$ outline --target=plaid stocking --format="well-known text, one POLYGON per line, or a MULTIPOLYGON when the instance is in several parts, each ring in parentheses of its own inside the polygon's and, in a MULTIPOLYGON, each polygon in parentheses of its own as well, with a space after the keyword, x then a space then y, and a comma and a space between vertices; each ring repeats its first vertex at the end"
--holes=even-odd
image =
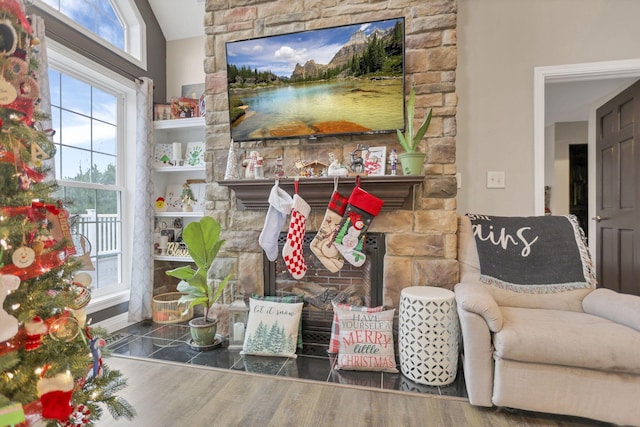
POLYGON ((347 204, 347 198, 343 196, 338 192, 334 191, 321 225, 315 237, 310 244, 310 249, 327 269, 333 273, 338 271, 344 266, 344 260, 341 254, 333 244, 334 237, 338 229, 347 204))
POLYGON ((310 206, 298 194, 294 194, 290 222, 286 242, 283 248, 282 254, 286 267, 295 280, 301 279, 306 274, 307 266, 302 253, 304 236, 306 229, 306 220, 310 212, 310 206))

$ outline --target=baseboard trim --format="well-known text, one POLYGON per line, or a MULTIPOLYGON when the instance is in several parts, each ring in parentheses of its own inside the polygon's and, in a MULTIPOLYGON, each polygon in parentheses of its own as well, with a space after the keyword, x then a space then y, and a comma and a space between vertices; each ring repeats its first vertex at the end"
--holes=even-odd
POLYGON ((111 317, 93 325, 99 327, 106 329, 110 334, 116 331, 124 328, 135 323, 136 322, 128 322, 128 313, 125 312, 116 316, 111 317))

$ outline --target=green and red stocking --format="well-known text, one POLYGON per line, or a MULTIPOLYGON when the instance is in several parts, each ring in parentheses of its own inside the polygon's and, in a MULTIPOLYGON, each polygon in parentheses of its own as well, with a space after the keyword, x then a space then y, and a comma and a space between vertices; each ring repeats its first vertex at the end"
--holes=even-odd
POLYGON ((364 246, 366 233, 373 219, 380 211, 384 202, 380 199, 374 196, 357 186, 350 195, 347 206, 334 241, 334 245, 346 260, 354 266, 359 267, 363 265, 366 259, 364 252, 364 246))

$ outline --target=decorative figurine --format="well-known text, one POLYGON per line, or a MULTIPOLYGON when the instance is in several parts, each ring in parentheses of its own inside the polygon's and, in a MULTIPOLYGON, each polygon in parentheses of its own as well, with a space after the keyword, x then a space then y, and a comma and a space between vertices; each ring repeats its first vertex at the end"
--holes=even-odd
POLYGON ((255 179, 264 179, 263 159, 264 158, 259 156, 256 158, 256 162, 254 166, 254 171, 255 179))
POLYGON ((348 171, 347 171, 346 167, 342 166, 338 160, 333 153, 329 153, 329 158, 330 164, 328 168, 327 175, 330 176, 344 176, 348 175, 348 171))
POLYGON ((369 147, 361 144, 357 144, 355 149, 350 153, 350 169, 355 173, 360 173, 364 172, 364 161, 362 155, 362 151, 368 151, 369 147))
POLYGON ((389 160, 391 167, 391 175, 396 175, 398 159, 398 156, 395 148, 392 148, 389 156, 389 160))
POLYGON ((275 162, 275 168, 274 173, 276 178, 282 178, 286 175, 285 174, 283 163, 283 160, 281 156, 277 156, 275 162))
POLYGON ((190 212, 194 209, 190 204, 196 200, 188 182, 184 182, 181 194, 181 199, 183 204, 182 208, 184 212, 190 212))
POLYGON ((243 160, 242 165, 245 169, 245 179, 256 179, 255 171, 255 167, 259 154, 257 151, 251 151, 247 159, 243 160))

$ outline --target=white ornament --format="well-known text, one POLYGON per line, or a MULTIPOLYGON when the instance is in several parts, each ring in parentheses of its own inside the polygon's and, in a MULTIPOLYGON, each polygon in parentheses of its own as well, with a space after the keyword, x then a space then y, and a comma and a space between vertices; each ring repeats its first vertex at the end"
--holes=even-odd
POLYGON ((20 246, 22 247, 17 248, 12 255, 12 260, 13 264, 20 268, 26 268, 33 264, 34 260, 35 262, 36 255, 34 250, 30 248, 25 246, 20 246))
POLYGON ((10 291, 18 289, 20 282, 20 278, 14 275, 6 274, 8 275, 0 275, 0 342, 7 341, 18 333, 18 327, 19 323, 17 319, 9 314, 2 308, 6 297, 10 291))

